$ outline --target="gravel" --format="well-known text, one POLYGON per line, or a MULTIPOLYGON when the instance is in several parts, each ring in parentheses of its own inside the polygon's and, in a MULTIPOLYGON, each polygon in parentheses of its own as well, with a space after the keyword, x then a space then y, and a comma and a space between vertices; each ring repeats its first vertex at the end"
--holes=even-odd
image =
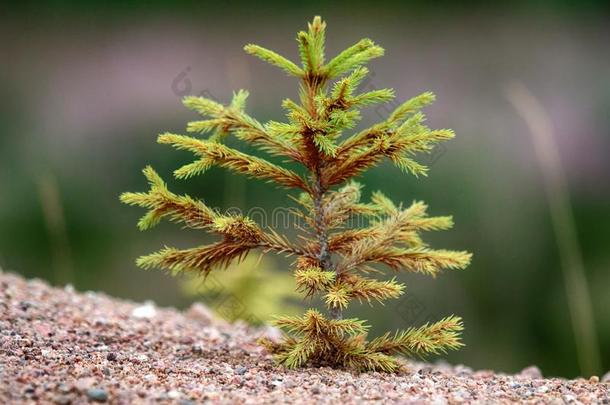
POLYGON ((275 366, 272 360, 255 342, 261 334, 276 336, 277 332, 270 328, 253 329, 240 322, 231 325, 217 320, 200 304, 183 313, 173 309, 160 309, 151 303, 137 304, 111 298, 101 293, 77 293, 69 286, 62 289, 53 288, 38 280, 26 281, 18 276, 0 271, 0 403, 13 404, 32 403, 79 404, 98 402, 122 404, 141 403, 169 403, 185 405, 205 403, 339 403, 343 404, 376 403, 551 403, 610 403, 610 383, 603 382, 607 377, 570 380, 543 377, 537 368, 529 367, 514 376, 444 364, 409 363, 408 370, 396 375, 372 372, 360 374, 326 368, 288 370, 275 366))

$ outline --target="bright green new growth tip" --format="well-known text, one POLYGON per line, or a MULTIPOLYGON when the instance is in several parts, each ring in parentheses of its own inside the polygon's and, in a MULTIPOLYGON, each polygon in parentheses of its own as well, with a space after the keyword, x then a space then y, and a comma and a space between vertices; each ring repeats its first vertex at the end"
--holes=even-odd
POLYGON ((392 202, 380 192, 374 192, 369 203, 360 202, 362 185, 350 180, 388 158, 403 171, 424 176, 428 168, 414 159, 418 152, 429 153, 437 143, 453 138, 453 131, 445 129, 431 129, 424 125, 424 115, 420 110, 434 100, 433 93, 424 93, 401 104, 385 120, 359 132, 349 134, 360 119, 359 110, 364 107, 393 100, 394 90, 384 89, 360 93, 357 89, 369 71, 362 65, 383 55, 383 49, 367 39, 358 42, 327 62, 324 53, 326 23, 316 16, 307 30, 296 35, 302 66, 258 45, 246 45, 245 51, 281 69, 300 80, 300 101, 284 100, 287 122, 259 122, 244 112, 248 92, 239 90, 227 106, 202 97, 185 97, 184 104, 205 118, 188 124, 187 133, 210 134, 208 138, 164 133, 157 142, 193 152, 197 160, 176 170, 174 176, 182 180, 200 174, 215 165, 286 188, 301 190, 295 210, 299 220, 299 244, 270 229, 263 229, 248 217, 223 214, 190 197, 173 194, 150 166, 143 171, 151 186, 148 193, 123 193, 121 202, 149 209, 137 225, 144 231, 164 219, 219 235, 219 242, 184 250, 166 248, 137 260, 138 266, 164 268, 174 272, 195 272, 204 276, 242 258, 254 249, 295 257, 294 274, 297 289, 308 297, 319 296, 326 305, 327 315, 311 308, 301 317, 278 317, 274 324, 287 332, 281 341, 260 340, 280 363, 291 368, 309 365, 325 365, 360 370, 397 371, 401 364, 394 355, 421 356, 440 353, 460 347, 461 318, 451 316, 434 323, 366 340, 368 326, 359 319, 343 319, 342 312, 354 300, 371 303, 401 296, 406 287, 394 279, 380 281, 373 278, 384 266, 396 272, 409 271, 435 276, 443 269, 463 269, 469 264, 472 254, 462 251, 436 250, 427 246, 420 234, 424 231, 449 229, 453 226, 452 217, 429 217, 425 203, 416 202, 405 208, 392 202), (270 155, 299 163, 302 170, 298 172, 226 146, 222 141, 230 135, 255 146, 270 155), (367 227, 352 227, 348 222, 356 216, 367 219, 367 227))

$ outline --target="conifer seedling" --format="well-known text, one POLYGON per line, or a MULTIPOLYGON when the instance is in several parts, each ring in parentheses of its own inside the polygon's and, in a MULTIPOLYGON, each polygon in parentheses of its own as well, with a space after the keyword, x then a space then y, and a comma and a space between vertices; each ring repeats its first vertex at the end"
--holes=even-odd
POLYGON ((183 250, 169 247, 138 259, 136 264, 143 268, 164 268, 174 273, 193 272, 204 276, 243 258, 254 249, 294 257, 293 272, 296 288, 307 297, 320 297, 326 307, 324 311, 310 309, 301 317, 277 317, 274 324, 285 331, 282 341, 260 340, 279 363, 291 368, 322 365, 364 371, 371 370, 394 372, 402 366, 396 355, 417 356, 442 353, 461 347, 460 333, 463 328, 461 317, 450 316, 433 323, 383 335, 367 341, 368 324, 358 319, 344 319, 342 313, 352 301, 372 303, 399 298, 406 288, 394 278, 378 279, 386 268, 394 272, 415 272, 435 277, 442 269, 463 269, 469 264, 471 256, 469 252, 431 249, 421 238, 421 232, 452 228, 451 216, 429 217, 424 202, 414 202, 406 207, 396 205, 381 192, 374 192, 369 202, 361 202, 362 186, 352 179, 388 159, 401 170, 416 176, 427 174, 427 167, 416 161, 416 154, 430 152, 436 144, 454 137, 453 130, 427 128, 421 109, 434 101, 434 94, 426 92, 401 104, 383 121, 359 131, 354 129, 361 117, 359 109, 394 99, 393 89, 359 92, 358 88, 367 74, 366 62, 383 55, 383 49, 368 38, 361 40, 328 61, 325 56, 325 23, 316 16, 306 30, 296 34, 301 65, 258 45, 245 45, 245 51, 281 69, 299 81, 299 100, 284 99, 282 105, 286 112, 286 122, 259 122, 244 111, 248 92, 237 91, 228 106, 202 97, 185 97, 184 105, 202 115, 204 119, 188 123, 186 131, 192 135, 163 133, 157 142, 192 152, 196 160, 175 170, 174 176, 181 180, 203 173, 212 166, 220 166, 236 173, 270 182, 281 188, 297 190, 295 207, 299 220, 300 238, 289 239, 274 229, 264 229, 246 216, 222 213, 189 196, 173 194, 159 175, 150 166, 143 169, 151 189, 146 193, 123 193, 121 202, 149 209, 137 224, 141 230, 154 227, 162 218, 218 235, 218 242, 183 250), (252 144, 268 155, 267 159, 246 154, 224 144, 227 135, 252 144), (289 169, 271 161, 278 158, 297 163, 300 169, 289 169), (353 217, 366 218, 365 225, 359 224, 353 217))

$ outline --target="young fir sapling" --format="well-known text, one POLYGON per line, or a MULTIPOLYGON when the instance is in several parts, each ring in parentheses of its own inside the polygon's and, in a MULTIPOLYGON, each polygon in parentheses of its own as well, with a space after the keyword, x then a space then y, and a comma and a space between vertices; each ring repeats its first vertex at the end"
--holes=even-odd
POLYGON ((401 365, 393 355, 421 356, 459 348, 462 323, 460 317, 450 316, 437 322, 366 340, 368 327, 363 320, 342 318, 342 313, 353 300, 371 303, 399 297, 406 287, 394 279, 380 280, 373 278, 384 265, 395 272, 406 271, 435 276, 443 269, 463 269, 470 263, 471 253, 430 248, 420 237, 421 231, 444 230, 452 227, 452 217, 429 217, 424 202, 415 202, 405 208, 392 202, 380 192, 374 192, 369 203, 360 202, 362 185, 350 180, 387 158, 402 170, 416 176, 426 175, 427 167, 413 159, 418 152, 430 152, 437 143, 454 138, 454 133, 447 129, 434 130, 424 125, 424 115, 420 110, 434 100, 434 94, 426 92, 401 104, 383 121, 353 134, 348 134, 360 119, 359 110, 370 105, 391 101, 395 95, 391 88, 358 93, 358 88, 369 71, 362 65, 384 54, 383 49, 368 39, 363 39, 330 60, 325 60, 325 23, 316 16, 307 29, 297 34, 301 66, 270 50, 251 44, 245 46, 245 51, 281 69, 299 80, 299 103, 288 98, 282 102, 288 122, 259 122, 244 111, 248 93, 241 89, 227 106, 203 97, 185 97, 185 106, 201 114, 205 119, 188 123, 187 132, 212 135, 206 138, 165 133, 158 136, 158 142, 195 153, 196 160, 176 170, 175 177, 185 179, 200 174, 215 165, 286 188, 301 190, 296 211, 304 226, 298 226, 303 242, 297 243, 271 229, 264 229, 246 216, 223 214, 188 196, 172 193, 158 174, 149 166, 143 171, 151 186, 148 193, 122 193, 121 202, 149 209, 137 224, 142 231, 155 225, 163 218, 218 235, 220 240, 212 244, 182 250, 168 247, 137 260, 137 266, 165 268, 174 273, 193 272, 206 276, 213 270, 243 259, 253 248, 294 257, 294 275, 297 289, 308 297, 320 296, 327 307, 326 314, 312 308, 301 317, 278 317, 274 324, 287 332, 280 342, 262 339, 261 343, 273 354, 278 362, 291 368, 307 365, 324 365, 361 370, 397 371, 401 365), (302 174, 262 158, 248 155, 222 143, 229 134, 271 155, 301 164, 302 174), (368 219, 368 226, 354 227, 347 223, 355 216, 368 219))

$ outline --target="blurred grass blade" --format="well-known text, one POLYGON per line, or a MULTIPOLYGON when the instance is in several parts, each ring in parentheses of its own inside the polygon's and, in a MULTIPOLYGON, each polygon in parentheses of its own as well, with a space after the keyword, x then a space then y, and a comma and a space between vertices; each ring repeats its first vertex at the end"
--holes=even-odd
POLYGON ((552 124, 550 118, 542 105, 523 84, 516 82, 506 87, 506 96, 510 102, 527 124, 533 140, 535 152, 542 172, 552 223, 557 241, 566 292, 578 354, 581 374, 585 376, 596 375, 600 372, 600 352, 589 290, 568 191, 559 153, 554 137, 552 124))
POLYGON ((44 218, 50 242, 52 254, 54 262, 54 273, 53 278, 55 283, 61 285, 69 283, 74 284, 74 273, 72 263, 71 252, 61 200, 60 192, 57 183, 56 178, 52 175, 47 173, 38 177, 37 186, 44 218))

